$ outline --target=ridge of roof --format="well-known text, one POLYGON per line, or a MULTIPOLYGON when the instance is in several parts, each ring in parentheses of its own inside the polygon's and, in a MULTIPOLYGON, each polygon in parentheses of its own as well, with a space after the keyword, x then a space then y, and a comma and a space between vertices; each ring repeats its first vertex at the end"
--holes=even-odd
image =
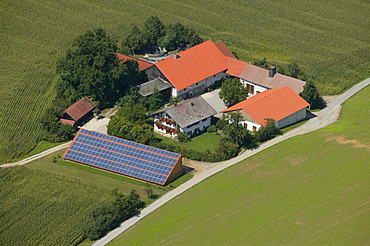
POLYGON ((210 40, 204 42, 179 53, 176 58, 173 56, 167 58, 155 64, 158 68, 166 77, 177 90, 181 90, 227 69, 226 58, 216 45, 210 40))
POLYGON ((154 64, 151 63, 131 56, 119 53, 116 53, 117 56, 120 62, 124 63, 128 60, 134 60, 138 62, 139 68, 138 66, 139 71, 142 71, 154 65, 154 64))

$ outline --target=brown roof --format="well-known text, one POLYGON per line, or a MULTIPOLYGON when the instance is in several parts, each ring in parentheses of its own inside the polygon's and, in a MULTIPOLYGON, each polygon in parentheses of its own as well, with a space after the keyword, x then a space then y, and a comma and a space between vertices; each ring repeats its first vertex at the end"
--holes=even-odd
POLYGON ((73 120, 64 119, 60 119, 60 120, 62 124, 74 126, 75 125, 75 121, 73 120))
POLYGON ((165 112, 182 128, 186 127, 203 119, 205 119, 216 114, 217 112, 201 97, 195 97, 178 103, 170 106, 164 109, 157 111, 151 114, 153 115, 165 112))
POLYGON ((124 63, 128 60, 134 60, 138 62, 139 67, 139 71, 142 71, 154 65, 155 64, 150 63, 146 61, 126 55, 118 53, 116 53, 117 56, 119 60, 123 63, 124 63))
POLYGON ((301 80, 277 73, 273 77, 269 77, 269 70, 247 63, 244 69, 239 76, 233 75, 240 78, 271 89, 281 87, 288 86, 294 91, 298 94, 303 91, 303 87, 305 84, 305 82, 301 80))
POLYGON ((264 91, 233 106, 221 112, 229 112, 237 110, 242 110, 252 117, 254 119, 261 125, 265 125, 265 118, 271 118, 278 121, 310 105, 289 87, 287 86, 285 87, 272 89, 264 91))
POLYGON ((69 114, 76 122, 96 107, 96 105, 87 97, 85 97, 83 98, 66 109, 65 112, 69 114))
POLYGON ((232 58, 237 59, 234 55, 220 39, 219 41, 218 41, 214 43, 217 47, 222 53, 225 56, 232 58))

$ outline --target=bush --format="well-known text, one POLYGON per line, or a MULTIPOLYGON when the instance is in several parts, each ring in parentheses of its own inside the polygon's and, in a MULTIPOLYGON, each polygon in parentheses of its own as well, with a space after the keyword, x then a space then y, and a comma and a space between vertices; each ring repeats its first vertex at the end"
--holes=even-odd
POLYGON ((275 137, 276 136, 281 134, 281 132, 280 128, 275 125, 275 120, 270 118, 266 118, 265 120, 266 122, 265 126, 261 126, 259 130, 255 132, 255 136, 257 140, 257 141, 262 142, 266 141, 275 137))
POLYGON ((207 133, 217 132, 217 127, 215 125, 211 125, 211 126, 207 128, 207 133))
POLYGON ((187 134, 183 132, 179 132, 177 135, 177 138, 179 142, 183 142, 187 141, 189 137, 188 134, 187 134))

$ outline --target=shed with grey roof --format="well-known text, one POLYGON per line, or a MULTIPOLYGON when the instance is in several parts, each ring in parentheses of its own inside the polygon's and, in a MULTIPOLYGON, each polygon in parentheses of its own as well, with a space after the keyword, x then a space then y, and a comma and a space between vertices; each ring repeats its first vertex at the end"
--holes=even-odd
POLYGON ((139 90, 139 94, 144 97, 149 96, 153 93, 154 90, 158 90, 160 92, 165 93, 163 92, 173 87, 172 86, 169 82, 168 82, 159 77, 144 83, 137 86, 139 90))

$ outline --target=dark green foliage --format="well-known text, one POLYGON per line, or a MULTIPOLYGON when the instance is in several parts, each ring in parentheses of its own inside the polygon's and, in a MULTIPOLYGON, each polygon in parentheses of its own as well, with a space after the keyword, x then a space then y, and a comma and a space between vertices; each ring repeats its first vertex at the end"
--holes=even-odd
POLYGON ((217 132, 217 127, 214 125, 212 125, 207 128, 207 133, 217 132))
POLYGON ((168 106, 170 106, 176 103, 178 103, 182 101, 183 101, 183 99, 176 97, 171 97, 169 101, 168 106))
POLYGON ((100 238, 106 234, 106 233, 115 228, 121 223, 135 214, 143 207, 143 203, 141 202, 140 197, 136 191, 132 190, 129 195, 124 195, 114 190, 112 193, 113 201, 109 204, 107 204, 94 210, 91 214, 88 220, 84 229, 84 235, 91 240, 96 240, 100 238))
POLYGON ((254 65, 267 69, 270 65, 268 63, 266 58, 263 58, 262 60, 254 62, 253 65, 254 65))
POLYGON ((164 47, 168 50, 170 50, 183 49, 187 47, 191 47, 199 44, 203 42, 203 39, 198 36, 193 30, 186 28, 180 23, 176 23, 176 24, 168 26, 166 29, 166 35, 163 36, 159 41, 159 46, 164 47))
POLYGON ((177 133, 177 138, 179 142, 183 142, 187 141, 189 137, 188 134, 185 133, 180 131, 181 132, 177 133))
POLYGON ((276 136, 281 134, 280 128, 275 125, 275 120, 270 118, 266 118, 268 119, 265 119, 266 123, 265 126, 261 126, 258 131, 255 132, 255 136, 257 140, 257 141, 262 142, 266 141, 275 137, 276 136))
POLYGON ((158 110, 164 106, 165 102, 162 94, 156 89, 155 89, 151 95, 145 101, 146 108, 147 108, 149 112, 153 112, 157 110, 158 110))
POLYGON ((75 40, 71 48, 67 52, 66 56, 60 60, 57 66, 57 71, 61 76, 62 80, 59 84, 57 90, 59 98, 64 98, 71 103, 75 102, 84 96, 89 96, 92 100, 100 102, 101 105, 106 105, 115 102, 120 94, 123 94, 135 81, 136 77, 138 77, 137 64, 129 63, 125 65, 121 65, 115 54, 117 47, 114 41, 108 37, 103 29, 95 29, 80 36, 75 40))
POLYGON ((123 52, 128 51, 132 54, 145 53, 150 53, 154 52, 157 47, 165 47, 169 51, 179 49, 183 49, 197 45, 203 42, 203 40, 200 36, 196 34, 194 30, 185 27, 180 23, 176 23, 167 27, 165 27, 161 20, 155 16, 151 16, 145 21, 144 26, 141 31, 135 24, 132 28, 131 33, 121 42, 123 52))
POLYGON ((157 45, 158 39, 162 37, 165 33, 165 29, 164 25, 160 19, 156 16, 149 16, 144 23, 144 34, 145 38, 149 44, 153 45, 157 45))
POLYGON ((310 108, 313 109, 320 107, 322 105, 321 103, 322 101, 318 91, 313 81, 308 80, 310 81, 307 81, 303 88, 304 88, 303 93, 302 91, 299 95, 304 99, 310 104, 310 108))
POLYGON ((146 108, 140 104, 134 104, 136 105, 121 107, 115 115, 123 118, 132 123, 140 124, 145 123, 148 117, 147 118, 146 112, 146 108))
POLYGON ((140 100, 140 95, 138 91, 137 87, 132 87, 127 95, 126 95, 122 97, 117 101, 117 105, 121 107, 133 106, 137 104, 139 104, 140 100))
POLYGON ((225 161, 227 159, 229 159, 239 154, 240 148, 237 144, 229 142, 229 141, 225 139, 223 140, 222 140, 219 146, 216 150, 216 154, 217 154, 224 157, 225 161))
POLYGON ((232 123, 231 124, 227 124, 224 128, 223 132, 231 142, 241 147, 250 148, 252 148, 256 146, 256 140, 254 136, 246 129, 240 124, 238 123, 241 119, 241 115, 237 113, 231 113, 229 119, 232 123))
POLYGON ((248 89, 244 87, 238 78, 234 78, 230 79, 227 79, 222 83, 221 90, 219 94, 220 97, 225 103, 229 105, 233 105, 244 100, 248 97, 248 89))

